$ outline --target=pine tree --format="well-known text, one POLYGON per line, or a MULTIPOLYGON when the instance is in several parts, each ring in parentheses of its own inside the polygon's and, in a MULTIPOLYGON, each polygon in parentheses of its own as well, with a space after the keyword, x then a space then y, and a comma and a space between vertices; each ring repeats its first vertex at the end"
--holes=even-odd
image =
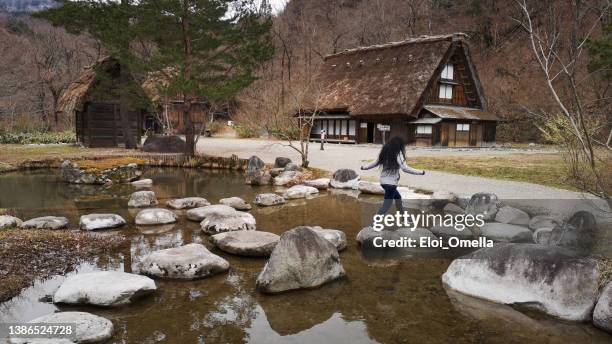
POLYGON ((166 75, 167 81, 161 89, 162 93, 172 96, 181 95, 183 99, 183 109, 182 113, 186 140, 186 156, 193 156, 195 147, 194 128, 192 121, 192 102, 197 99, 210 102, 230 99, 239 91, 251 84, 256 78, 254 71, 258 65, 273 55, 273 48, 269 34, 271 27, 270 18, 261 19, 253 2, 224 0, 140 0, 137 21, 141 29, 153 42, 152 54, 146 65, 154 71, 167 71, 166 75))
POLYGON ((591 59, 589 65, 589 71, 601 71, 604 78, 608 79, 612 79, 612 24, 608 24, 603 29, 603 34, 599 39, 588 41, 588 47, 591 59))

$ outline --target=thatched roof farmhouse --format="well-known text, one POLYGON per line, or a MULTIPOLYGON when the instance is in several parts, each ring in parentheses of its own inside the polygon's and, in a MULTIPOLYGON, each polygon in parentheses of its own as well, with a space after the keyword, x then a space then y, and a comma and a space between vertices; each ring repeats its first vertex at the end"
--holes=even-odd
POLYGON ((457 33, 437 36, 424 36, 403 41, 352 49, 326 56, 313 88, 315 95, 309 108, 318 112, 311 134, 313 138, 318 137, 321 130, 326 130, 329 139, 344 142, 381 142, 384 134, 388 137, 397 135, 416 145, 429 146, 486 146, 495 142, 495 130, 498 117, 488 112, 486 101, 477 73, 470 56, 465 34, 457 33))

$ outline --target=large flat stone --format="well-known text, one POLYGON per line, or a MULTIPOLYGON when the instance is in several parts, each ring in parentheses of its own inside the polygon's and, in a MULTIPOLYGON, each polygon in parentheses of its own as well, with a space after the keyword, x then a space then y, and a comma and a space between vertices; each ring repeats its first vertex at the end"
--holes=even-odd
POLYGON ((24 222, 20 225, 20 228, 27 229, 51 229, 49 230, 63 229, 68 226, 68 219, 65 217, 49 216, 40 217, 31 219, 24 222))
POLYGON ((526 227, 503 223, 493 222, 491 223, 486 223, 481 227, 479 229, 481 235, 496 242, 516 242, 529 243, 533 242, 533 233, 526 227))
POLYGON ((278 242, 280 238, 279 236, 273 233, 259 231, 243 230, 241 231, 235 231, 216 234, 211 236, 211 241, 220 249, 226 252, 237 255, 257 257, 268 257, 278 242))
POLYGON ((212 205, 191 209, 187 211, 186 215, 189 220, 201 222, 200 221, 213 214, 226 215, 231 215, 235 213, 235 209, 227 205, 219 204, 215 204, 217 205, 212 205))
POLYGON ((259 206, 273 206, 282 204, 286 203, 286 201, 282 196, 272 193, 264 193, 262 194, 258 194, 255 198, 254 203, 259 206))
POLYGON ((174 199, 167 202, 167 206, 174 209, 189 209, 207 206, 210 205, 210 202, 204 198, 200 197, 187 197, 185 198, 174 199))
POLYGON ((177 215, 171 211, 166 209, 160 208, 153 208, 149 209, 145 209, 141 211, 136 215, 135 220, 136 225, 155 225, 168 224, 177 222, 177 215))
MULTIPOLYGON (((110 339, 114 331, 114 327, 111 321, 107 319, 90 313, 73 311, 71 312, 59 312, 46 315, 34 319, 28 322, 28 324, 36 325, 61 324, 74 324, 76 331, 67 337, 71 339, 66 339, 65 343, 102 343, 110 339)), ((16 344, 59 344, 64 343, 61 339, 27 338, 11 338, 11 343, 16 344)))
POLYGON ((454 260, 442 277, 443 282, 452 289, 468 295, 504 304, 515 304, 529 306, 566 320, 583 321, 590 320, 598 293, 598 282, 600 275, 596 262, 592 259, 578 258, 571 251, 558 247, 529 244, 500 243, 490 248, 484 248, 454 260))
POLYGON ((158 204, 155 193, 152 191, 138 191, 133 193, 132 193, 128 202, 128 207, 136 208, 153 206, 158 204))
POLYGON ((319 193, 318 189, 314 187, 302 185, 295 185, 286 190, 283 195, 283 198, 288 199, 294 199, 305 198, 312 195, 319 193))
POLYGON ((151 279, 145 276, 116 271, 103 271, 99 272, 83 273, 68 277, 60 286, 53 297, 53 303, 78 304, 86 304, 109 307, 122 305, 130 303, 134 299, 152 293, 156 290, 155 282, 151 279))
POLYGON ((314 187, 321 190, 325 190, 329 188, 330 180, 329 178, 319 178, 317 179, 311 180, 307 180, 303 182, 304 185, 314 187))
POLYGON ((140 268, 142 273, 151 276, 158 278, 181 279, 187 279, 189 280, 203 278, 228 270, 230 265, 226 260, 212 253, 202 245, 194 243, 175 248, 165 249, 153 252, 144 257, 141 263, 140 268))
POLYGON ((7 215, 0 215, 0 229, 9 228, 16 228, 21 226, 22 222, 22 220, 16 217, 7 215))
POLYGON ((116 228, 127 224, 124 218, 116 214, 89 214, 87 215, 82 215, 80 218, 80 227, 81 229, 90 231, 95 230, 116 228))
POLYGON ((251 210, 252 206, 240 197, 228 197, 230 198, 226 198, 220 199, 219 203, 225 205, 229 206, 237 210, 242 211, 246 211, 251 210))

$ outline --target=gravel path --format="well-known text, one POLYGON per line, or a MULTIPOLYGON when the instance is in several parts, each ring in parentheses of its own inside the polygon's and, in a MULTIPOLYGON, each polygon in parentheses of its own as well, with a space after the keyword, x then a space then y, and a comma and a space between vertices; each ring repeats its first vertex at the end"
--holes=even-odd
MULTIPOLYGON (((463 196, 469 196, 480 191, 486 191, 495 192, 500 197, 506 199, 575 199, 581 195, 577 193, 535 184, 511 181, 505 181, 473 176, 466 176, 443 172, 427 171, 425 176, 403 174, 399 184, 431 190, 448 190, 463 196)), ((363 178, 374 181, 378 179, 379 171, 375 169, 361 172, 359 167, 376 159, 380 145, 353 145, 327 144, 324 151, 319 150, 319 143, 310 143, 310 166, 334 172, 338 168, 348 168, 356 170, 363 178)), ((297 152, 278 141, 255 140, 250 139, 208 138, 199 140, 198 147, 198 152, 211 155, 228 156, 235 154, 242 158, 247 158, 253 155, 257 155, 266 162, 273 163, 275 158, 279 156, 286 156, 299 164, 300 158, 297 152)), ((462 155, 501 155, 517 153, 511 150, 469 150, 409 149, 407 153, 409 162, 411 156, 462 155)), ((538 150, 529 154, 539 154, 538 150)))

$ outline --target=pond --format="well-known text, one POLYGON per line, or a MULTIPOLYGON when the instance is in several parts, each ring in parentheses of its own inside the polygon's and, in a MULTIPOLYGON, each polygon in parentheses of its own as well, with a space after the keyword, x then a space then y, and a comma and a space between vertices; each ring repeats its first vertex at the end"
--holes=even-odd
MULTIPOLYGON (((110 343, 422 343, 523 343, 574 343, 578 342, 611 343, 612 337, 590 325, 565 322, 536 313, 522 313, 508 306, 498 305, 445 290, 441 278, 452 259, 466 251, 437 251, 404 256, 361 250, 355 240, 357 232, 368 224, 381 201, 380 197, 358 197, 350 192, 329 191, 307 200, 294 200, 283 206, 252 209, 259 229, 279 234, 298 225, 314 225, 343 230, 348 237, 348 248, 339 254, 348 277, 317 289, 294 291, 276 295, 264 295, 255 291, 255 280, 267 260, 234 256, 215 249, 200 231, 198 223, 187 221, 183 215, 177 225, 139 228, 131 224, 109 233, 119 232, 129 238, 130 247, 118 251, 109 259, 82 262, 72 274, 98 270, 114 270, 133 271, 143 256, 152 251, 197 242, 231 262, 230 272, 197 281, 157 281, 157 292, 128 306, 110 309, 87 307, 58 307, 62 310, 82 310, 106 317, 115 323, 115 333, 110 343)), ((115 212, 132 224, 137 211, 127 208, 127 200, 135 188, 127 185, 116 185, 111 187, 66 185, 55 171, 40 170, 0 175, 0 208, 10 208, 12 213, 24 219, 45 215, 65 215, 75 227, 81 214, 115 212)), ((245 185, 241 174, 208 170, 166 168, 146 170, 144 177, 154 179, 153 188, 161 204, 172 198, 202 195, 214 204, 222 197, 239 196, 250 202, 258 193, 280 191, 270 187, 253 187, 245 185)), ((45 301, 45 296, 53 294, 66 276, 54 276, 23 290, 20 295, 0 305, 0 322, 26 321, 57 310, 58 306, 45 301)))

